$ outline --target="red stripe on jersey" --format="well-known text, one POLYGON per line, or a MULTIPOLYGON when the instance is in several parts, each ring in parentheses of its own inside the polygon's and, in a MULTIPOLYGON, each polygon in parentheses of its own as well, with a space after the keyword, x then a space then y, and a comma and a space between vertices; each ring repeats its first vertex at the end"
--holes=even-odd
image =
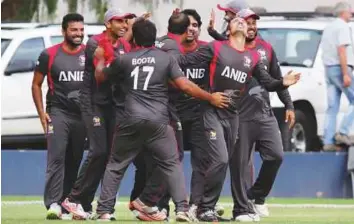
POLYGON ((51 69, 54 62, 55 57, 59 49, 62 45, 62 43, 55 45, 47 49, 49 57, 48 66, 47 78, 48 82, 49 89, 51 94, 53 95, 54 93, 54 85, 51 73, 51 69))
POLYGON ((252 72, 257 63, 258 63, 260 58, 258 52, 255 50, 249 50, 250 53, 252 58, 252 67, 250 71, 252 72))
POLYGON ((119 39, 119 43, 123 45, 123 48, 125 52, 126 53, 130 52, 132 50, 132 46, 131 45, 128 41, 123 38, 119 38, 118 41, 119 39))
POLYGON ((208 43, 208 42, 200 40, 197 41, 198 45, 207 45, 208 43))
POLYGON ((272 59, 272 47, 270 43, 258 37, 257 37, 256 41, 256 45, 262 45, 262 46, 266 51, 269 56, 268 62, 269 60, 269 63, 272 59))
POLYGON ((214 41, 213 46, 214 50, 214 54, 212 60, 210 64, 209 79, 210 88, 212 89, 214 84, 214 80, 215 74, 216 69, 217 61, 219 54, 220 49, 224 42, 218 41, 214 41))

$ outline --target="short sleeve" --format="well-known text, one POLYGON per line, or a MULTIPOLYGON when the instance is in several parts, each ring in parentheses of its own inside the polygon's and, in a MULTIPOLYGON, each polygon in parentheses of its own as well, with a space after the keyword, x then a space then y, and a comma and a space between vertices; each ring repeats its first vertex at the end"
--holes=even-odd
POLYGON ((348 26, 344 24, 342 25, 341 25, 338 31, 338 46, 344 46, 342 45, 346 46, 351 44, 351 39, 349 26, 348 26))
POLYGON ((184 76, 184 74, 182 70, 178 64, 177 60, 172 56, 169 56, 170 63, 169 64, 169 70, 168 72, 169 78, 173 80, 184 76))
POLYGON ((44 50, 43 50, 38 59, 36 63, 35 71, 38 72, 42 73, 43 75, 47 75, 48 71, 49 55, 46 49, 44 50))

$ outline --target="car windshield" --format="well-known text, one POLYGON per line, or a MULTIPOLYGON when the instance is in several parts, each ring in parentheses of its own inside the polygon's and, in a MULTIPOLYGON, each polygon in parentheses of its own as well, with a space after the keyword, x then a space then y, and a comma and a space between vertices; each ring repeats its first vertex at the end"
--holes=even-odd
POLYGON ((273 47, 273 48, 276 53, 280 65, 285 66, 291 66, 312 67, 314 62, 316 58, 317 52, 321 39, 322 31, 306 29, 300 29, 278 28, 259 28, 258 32, 262 38, 269 42, 273 47))
POLYGON ((3 54, 10 43, 11 41, 11 39, 3 39, 2 37, 1 42, 1 55, 3 55, 3 54))

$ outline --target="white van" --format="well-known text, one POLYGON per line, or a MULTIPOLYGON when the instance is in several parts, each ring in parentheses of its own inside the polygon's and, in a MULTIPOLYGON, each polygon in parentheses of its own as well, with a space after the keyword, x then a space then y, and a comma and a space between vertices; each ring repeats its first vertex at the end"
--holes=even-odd
MULTIPOLYGON (((322 145, 321 140, 324 130, 325 115, 327 107, 327 102, 325 72, 321 57, 321 53, 320 43, 323 30, 328 23, 334 19, 333 17, 315 17, 293 13, 290 15, 280 16, 282 13, 274 13, 275 16, 265 13, 261 18, 258 24, 259 34, 267 41, 271 43, 277 55, 283 74, 285 74, 290 70, 298 71, 302 73, 301 81, 296 85, 288 89, 294 103, 296 115, 296 123, 293 129, 289 132, 284 122, 284 105, 279 99, 276 93, 271 93, 271 103, 282 131, 284 147, 285 151, 298 151, 300 152, 321 150, 322 145)), ((341 102, 337 125, 339 126, 341 120, 345 112, 348 111, 348 102, 345 96, 343 96, 341 102)), ((354 127, 350 132, 354 135, 354 127)), ((354 30, 354 23, 351 24, 354 30)))
MULTIPOLYGON (((2 148, 11 147, 31 147, 31 143, 44 143, 43 130, 40 123, 35 106, 32 99, 31 86, 35 64, 40 54, 44 49, 63 41, 60 26, 55 25, 46 27, 31 29, 1 30, 1 65, 2 83, 1 104, 2 108, 1 115, 1 131, 2 148)), ((84 44, 87 41, 89 36, 100 33, 104 30, 104 26, 95 25, 85 26, 85 33, 84 44)), ((45 81, 42 89, 46 91, 48 87, 45 81)), ((46 145, 40 144, 41 148, 46 145)))

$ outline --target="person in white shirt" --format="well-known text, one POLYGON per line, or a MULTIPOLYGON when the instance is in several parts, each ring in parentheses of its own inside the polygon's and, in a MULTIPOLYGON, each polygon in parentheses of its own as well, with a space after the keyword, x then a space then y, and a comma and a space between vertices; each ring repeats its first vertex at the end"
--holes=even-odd
POLYGON ((337 17, 335 20, 326 26, 323 32, 321 45, 323 54, 322 57, 325 68, 325 72, 327 81, 327 97, 328 107, 326 113, 326 118, 324 136, 324 145, 323 150, 328 151, 339 150, 338 144, 352 145, 353 142, 348 135, 354 123, 354 75, 353 77, 354 59, 353 36, 349 23, 352 16, 352 8, 350 4, 346 2, 340 2, 335 5, 334 12, 337 17), (336 120, 340 105, 340 99, 343 92, 347 98, 350 104, 349 109, 343 119, 338 132, 336 132, 336 120))

